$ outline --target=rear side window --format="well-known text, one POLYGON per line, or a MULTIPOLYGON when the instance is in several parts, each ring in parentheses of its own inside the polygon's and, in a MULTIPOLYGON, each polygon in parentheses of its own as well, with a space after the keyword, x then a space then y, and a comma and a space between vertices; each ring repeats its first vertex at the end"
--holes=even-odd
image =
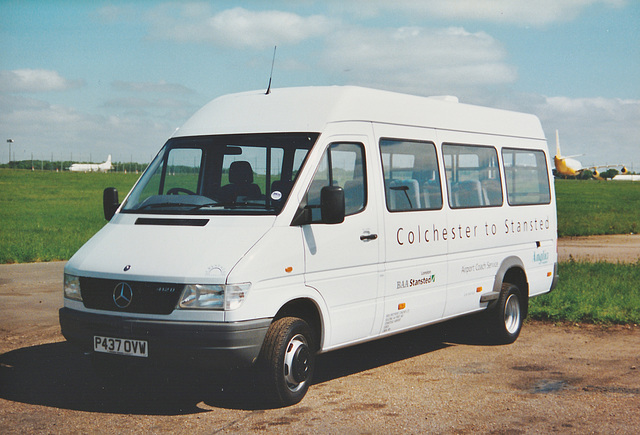
POLYGON ((502 187, 500 177, 497 152, 494 147, 451 144, 444 144, 442 148, 447 178, 447 184, 450 208, 468 208, 501 206, 503 202, 502 187))
POLYGON ((519 149, 503 148, 502 153, 507 193, 507 200, 510 205, 523 205, 546 204, 550 203, 551 199, 546 157, 543 151, 525 150, 519 149))
POLYGON ((385 192, 387 208, 390 212, 400 211, 439 209, 442 208, 442 202, 441 185, 434 143, 427 142, 387 139, 381 139, 380 146, 384 174, 385 192))

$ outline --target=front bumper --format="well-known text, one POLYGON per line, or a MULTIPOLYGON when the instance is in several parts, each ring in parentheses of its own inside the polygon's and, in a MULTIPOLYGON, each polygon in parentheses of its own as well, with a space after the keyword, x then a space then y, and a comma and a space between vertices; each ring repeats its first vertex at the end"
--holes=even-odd
POLYGON ((63 336, 70 342, 86 352, 93 352, 93 339, 95 335, 129 339, 144 340, 148 342, 148 360, 159 360, 203 363, 210 367, 232 368, 251 365, 256 359, 259 353, 271 319, 262 319, 231 323, 162 321, 82 312, 68 308, 61 308, 58 313, 63 336))

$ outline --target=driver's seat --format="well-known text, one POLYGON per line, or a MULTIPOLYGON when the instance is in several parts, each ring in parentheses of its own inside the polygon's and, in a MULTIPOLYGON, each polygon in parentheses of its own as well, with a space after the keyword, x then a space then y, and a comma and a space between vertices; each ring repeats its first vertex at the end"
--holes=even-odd
POLYGON ((222 186, 219 192, 218 197, 219 201, 225 203, 232 203, 238 200, 260 199, 262 193, 258 185, 253 182, 254 174, 250 163, 246 161, 233 161, 229 168, 229 184, 222 186))

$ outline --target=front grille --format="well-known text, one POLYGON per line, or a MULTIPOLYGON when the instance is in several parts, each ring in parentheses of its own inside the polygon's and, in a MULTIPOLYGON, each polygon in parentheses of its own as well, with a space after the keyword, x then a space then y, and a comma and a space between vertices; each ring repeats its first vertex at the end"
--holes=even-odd
POLYGON ((150 314, 170 314, 176 306, 185 286, 168 283, 159 283, 87 278, 80 277, 80 283, 81 293, 85 307, 95 309, 119 312, 150 314))

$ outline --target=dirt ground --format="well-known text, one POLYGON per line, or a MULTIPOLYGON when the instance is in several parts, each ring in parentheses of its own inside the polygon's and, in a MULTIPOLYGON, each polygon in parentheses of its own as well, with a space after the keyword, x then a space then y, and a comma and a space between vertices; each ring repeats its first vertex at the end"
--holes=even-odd
POLYGON ((640 234, 635 234, 631 235, 614 235, 579 237, 570 237, 559 239, 558 252, 560 261, 568 261, 572 258, 577 261, 605 261, 614 262, 637 263, 640 259, 640 234))
MULTIPOLYGON (((253 385, 244 374, 211 373, 191 369, 153 370, 127 382, 104 381, 94 374, 86 357, 65 342, 59 331, 57 311, 62 305, 62 262, 0 266, 0 433, 112 433, 116 432, 191 433, 509 433, 637 433, 640 426, 640 328, 636 325, 609 327, 527 322, 519 339, 513 345, 497 346, 484 342, 471 321, 455 321, 321 355, 313 385, 301 404, 281 409, 266 409, 255 396, 253 385)), ((637 262, 640 257, 640 236, 615 236, 609 239, 562 239, 559 244, 560 258, 637 262)))

